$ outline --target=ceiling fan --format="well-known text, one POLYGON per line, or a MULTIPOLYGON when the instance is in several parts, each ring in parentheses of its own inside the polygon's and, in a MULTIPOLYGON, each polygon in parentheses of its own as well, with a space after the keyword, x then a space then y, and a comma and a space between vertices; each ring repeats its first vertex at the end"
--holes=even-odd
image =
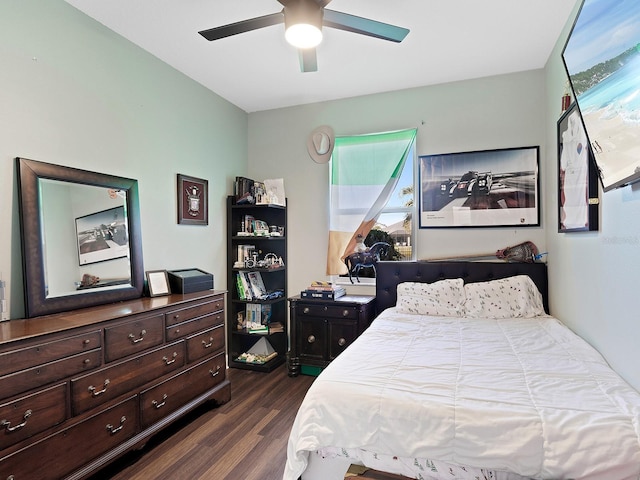
POLYGON ((315 47, 322 41, 322 26, 334 28, 399 43, 410 33, 408 29, 349 14, 324 8, 332 0, 276 0, 285 7, 279 12, 205 30, 198 32, 205 38, 211 41, 282 23, 285 23, 285 37, 287 41, 298 48, 301 72, 312 72, 317 71, 317 59, 315 47))

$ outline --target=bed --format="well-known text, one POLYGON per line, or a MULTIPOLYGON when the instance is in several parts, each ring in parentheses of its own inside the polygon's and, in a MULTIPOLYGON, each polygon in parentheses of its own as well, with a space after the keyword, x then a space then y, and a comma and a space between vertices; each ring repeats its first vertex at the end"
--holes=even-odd
POLYGON ((548 313, 546 264, 487 262, 380 262, 377 267, 377 317, 369 328, 317 377, 297 412, 288 443, 284 480, 342 480, 349 465, 354 464, 415 479, 482 479, 511 480, 526 478, 565 479, 640 479, 640 394, 619 377, 593 348, 548 313))

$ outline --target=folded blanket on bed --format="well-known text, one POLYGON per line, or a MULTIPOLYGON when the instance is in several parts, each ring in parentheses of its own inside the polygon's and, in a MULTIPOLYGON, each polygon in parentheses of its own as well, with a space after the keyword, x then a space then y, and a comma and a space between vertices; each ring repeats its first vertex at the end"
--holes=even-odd
POLYGON ((426 458, 461 465, 491 468, 534 478, 554 479, 569 478, 636 479, 640 477, 640 395, 613 371, 598 352, 553 317, 494 319, 420 316, 400 313, 393 308, 384 311, 354 343, 325 369, 310 388, 293 425, 289 441, 284 480, 296 480, 305 469, 309 452, 325 447, 359 448, 370 452, 410 458, 426 458))

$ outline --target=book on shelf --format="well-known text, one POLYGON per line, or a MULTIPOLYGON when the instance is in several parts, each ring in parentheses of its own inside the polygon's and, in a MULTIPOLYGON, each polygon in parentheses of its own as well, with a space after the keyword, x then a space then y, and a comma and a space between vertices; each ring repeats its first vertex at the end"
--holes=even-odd
POLYGON ((243 300, 249 300, 249 301, 254 299, 254 295, 249 281, 246 272, 240 271, 242 272, 238 272, 238 277, 240 278, 240 282, 242 286, 242 289, 244 293, 244 298, 240 298, 243 300))
POLYGON ((267 291, 260 272, 258 271, 249 271, 251 272, 246 272, 250 286, 255 298, 262 298, 267 295, 267 291))
POLYGON ((284 332, 284 327, 283 323, 279 322, 272 322, 268 324, 269 332, 269 333, 273 333, 284 332))
POLYGON ((262 326, 257 326, 253 328, 248 328, 248 333, 253 334, 261 334, 265 335, 270 333, 269 328, 267 325, 260 325, 262 326))
POLYGON ((239 300, 247 300, 246 293, 244 289, 243 282, 242 283, 241 273, 237 273, 239 274, 236 274, 236 286, 239 300))
POLYGON ((244 177, 240 176, 236 176, 235 181, 234 190, 235 188, 235 204, 251 203, 255 203, 255 199, 253 195, 253 190, 254 180, 244 177))
POLYGON ((248 303, 245 308, 245 318, 249 325, 267 325, 271 320, 271 304, 262 304, 248 303))

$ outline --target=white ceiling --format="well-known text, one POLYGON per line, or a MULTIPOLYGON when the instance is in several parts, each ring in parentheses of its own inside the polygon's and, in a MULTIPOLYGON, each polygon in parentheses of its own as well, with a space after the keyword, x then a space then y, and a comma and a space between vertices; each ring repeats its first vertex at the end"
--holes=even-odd
POLYGON ((201 30, 280 11, 283 7, 275 0, 65 0, 70 4, 247 112, 251 112, 329 100, 541 68, 544 66, 577 0, 334 0, 327 8, 409 28, 411 33, 399 44, 325 27, 323 43, 317 48, 318 72, 301 74, 296 50, 285 42, 283 24, 209 42, 196 32, 201 30))

